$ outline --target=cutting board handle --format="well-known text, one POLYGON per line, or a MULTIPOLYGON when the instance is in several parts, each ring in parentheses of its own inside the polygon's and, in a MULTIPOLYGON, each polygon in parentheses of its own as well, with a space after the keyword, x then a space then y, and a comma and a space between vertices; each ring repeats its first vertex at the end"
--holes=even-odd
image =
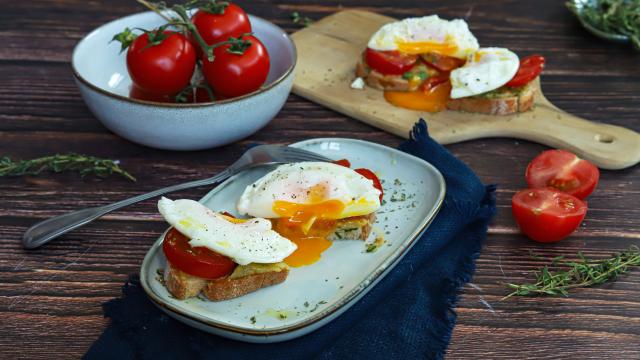
POLYGON ((559 109, 548 102, 537 103, 533 111, 522 114, 509 123, 497 123, 498 136, 511 136, 541 143, 556 148, 567 149, 592 162, 601 168, 615 170, 632 166, 640 162, 640 133, 618 126, 593 122, 567 113, 559 109))

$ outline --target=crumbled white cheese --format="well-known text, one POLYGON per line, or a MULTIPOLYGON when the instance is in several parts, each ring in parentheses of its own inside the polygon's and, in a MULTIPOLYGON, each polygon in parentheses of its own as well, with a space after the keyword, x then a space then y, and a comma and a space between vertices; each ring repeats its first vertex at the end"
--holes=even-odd
POLYGON ((350 87, 353 89, 359 90, 363 90, 365 86, 364 80, 360 77, 358 77, 351 83, 350 87))

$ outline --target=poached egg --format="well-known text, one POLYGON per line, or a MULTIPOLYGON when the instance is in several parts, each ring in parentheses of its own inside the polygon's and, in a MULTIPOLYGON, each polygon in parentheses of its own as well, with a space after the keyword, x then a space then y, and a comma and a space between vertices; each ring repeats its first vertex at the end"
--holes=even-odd
POLYGON ((173 200, 163 197, 158 202, 158 209, 168 223, 181 233, 190 239, 189 244, 193 247, 202 246, 230 258, 239 265, 246 265, 250 263, 277 263, 282 261, 296 250, 296 245, 273 230, 271 221, 261 218, 256 218, 239 221, 231 221, 223 215, 214 212, 198 202, 186 199, 173 200))
POLYGON ((502 86, 511 80, 517 72, 519 67, 519 59, 517 55, 509 50, 504 48, 490 47, 492 48, 482 48, 467 57, 467 61, 465 65, 452 71, 450 75, 451 87, 451 98, 454 99, 467 97, 489 92, 502 86))
POLYGON ((247 187, 237 203, 238 211, 242 214, 273 219, 274 229, 297 245, 297 250, 284 260, 288 265, 296 267, 310 264, 319 260, 322 252, 331 246, 331 242, 326 238, 334 231, 336 221, 344 218, 368 215, 380 208, 380 191, 374 187, 373 182, 351 169, 337 164, 322 162, 303 162, 282 165, 247 187))
POLYGON ((448 56, 464 59, 471 53, 475 52, 479 47, 478 41, 469 29, 467 24, 463 19, 445 20, 435 15, 421 17, 409 18, 384 25, 371 37, 368 43, 369 48, 380 51, 390 51, 397 50, 404 53, 415 54, 422 54, 432 52, 448 56))

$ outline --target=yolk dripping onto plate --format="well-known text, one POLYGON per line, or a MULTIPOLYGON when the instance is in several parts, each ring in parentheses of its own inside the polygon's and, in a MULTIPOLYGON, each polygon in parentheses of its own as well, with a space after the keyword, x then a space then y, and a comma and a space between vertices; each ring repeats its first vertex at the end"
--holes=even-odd
POLYGON ((296 203, 278 200, 273 203, 273 211, 281 217, 275 221, 274 230, 284 237, 295 243, 299 247, 291 255, 284 260, 289 266, 298 267, 312 264, 319 260, 322 253, 333 244, 327 238, 335 229, 336 220, 344 210, 345 206, 340 200, 312 201, 324 198, 324 188, 316 186, 310 189, 310 203, 296 203))

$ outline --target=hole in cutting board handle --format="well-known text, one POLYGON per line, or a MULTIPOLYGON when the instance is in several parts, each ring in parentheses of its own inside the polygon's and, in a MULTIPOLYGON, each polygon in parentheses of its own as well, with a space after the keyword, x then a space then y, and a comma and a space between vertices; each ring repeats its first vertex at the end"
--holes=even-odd
POLYGON ((596 141, 607 144, 613 143, 615 139, 612 135, 604 134, 596 134, 594 137, 596 141))

